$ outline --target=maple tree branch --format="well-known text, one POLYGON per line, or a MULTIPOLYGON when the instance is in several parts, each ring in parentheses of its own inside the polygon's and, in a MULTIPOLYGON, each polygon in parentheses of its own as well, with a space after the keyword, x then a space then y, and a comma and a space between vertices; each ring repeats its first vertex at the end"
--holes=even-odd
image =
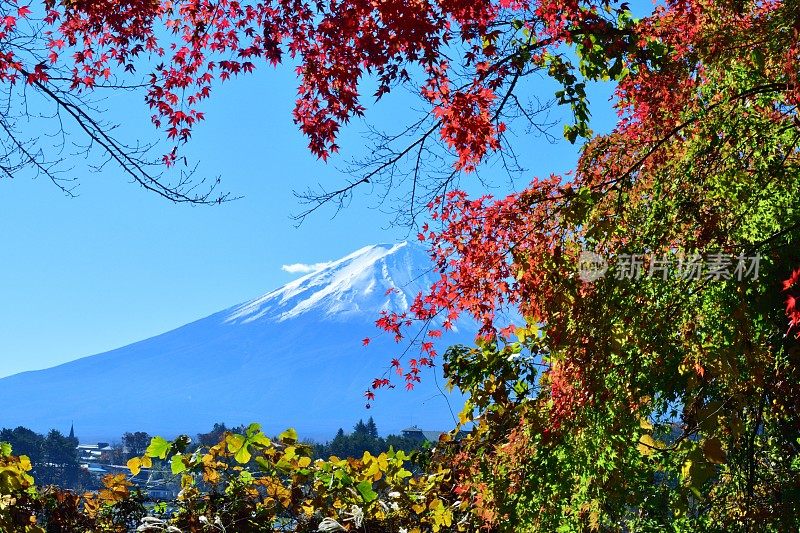
MULTIPOLYGON (((21 153, 24 159, 35 167, 39 173, 44 174, 57 187, 68 196, 74 197, 74 187, 66 187, 63 182, 74 182, 77 178, 66 178, 57 176, 52 168, 62 160, 47 164, 34 154, 30 152, 23 142, 17 136, 5 120, 0 120, 0 126, 14 145, 15 149, 21 153)), ((19 168, 12 168, 4 165, 1 170, 10 178, 13 178, 15 173, 19 168)), ((8 156, 8 152, 4 155, 8 156)))
MULTIPOLYGON (((144 167, 150 164, 135 157, 102 126, 81 107, 61 96, 54 90, 41 81, 34 79, 31 84, 46 95, 70 116, 91 140, 97 143, 110 158, 118 164, 120 168, 142 187, 164 198, 177 203, 208 204, 218 204, 231 199, 227 193, 214 198, 210 197, 219 182, 219 178, 205 192, 198 194, 192 194, 196 187, 204 182, 191 184, 188 177, 184 176, 177 184, 168 184, 162 181, 160 176, 150 174, 144 167)), ((31 76, 29 72, 21 68, 20 72, 27 78, 31 76)))
POLYGON ((371 179, 401 160, 418 146, 423 146, 426 139, 442 124, 438 121, 417 139, 402 150, 359 179, 348 183, 345 187, 332 191, 323 191, 319 194, 309 191, 305 193, 294 193, 295 197, 299 199, 303 204, 312 204, 310 207, 290 217, 301 225, 305 218, 329 202, 338 198, 338 207, 342 207, 344 203, 350 196, 355 188, 362 184, 370 183, 371 179))
MULTIPOLYGON (((453 151, 443 142, 434 144, 427 142, 443 123, 441 119, 431 120, 431 112, 427 111, 421 119, 394 135, 376 133, 377 141, 372 155, 365 161, 358 162, 345 172, 352 174, 360 174, 360 177, 350 180, 343 186, 334 190, 327 190, 318 184, 316 189, 310 188, 302 192, 294 192, 295 196, 305 208, 290 217, 299 225, 310 215, 328 203, 335 202, 334 217, 351 199, 355 189, 366 184, 380 184, 385 191, 381 198, 381 205, 387 196, 396 190, 394 186, 395 168, 407 157, 416 151, 410 171, 400 170, 400 183, 409 181, 410 199, 402 198, 402 207, 397 209, 397 220, 411 228, 415 225, 419 204, 425 204, 449 188, 461 171, 451 168, 448 161, 453 151), (394 149, 391 144, 419 129, 418 135, 401 149, 394 149), (432 168, 432 161, 441 166, 432 168)), ((510 102, 516 104, 523 116, 542 133, 546 133, 529 112, 522 106, 514 93, 521 78, 530 74, 522 65, 517 65, 506 83, 508 86, 492 113, 492 122, 498 122, 510 102)), ((546 39, 533 43, 531 34, 525 44, 514 46, 512 51, 495 60, 478 78, 482 80, 492 76, 505 76, 502 70, 510 63, 537 49, 549 46, 554 40, 546 39)), ((475 73, 462 73, 469 80, 453 90, 461 91, 474 84, 475 73)), ((521 171, 521 168, 511 168, 504 158, 504 168, 508 173, 521 171)), ((500 157, 505 158, 509 154, 501 153, 500 157)), ((476 174, 483 184, 482 178, 476 174)))

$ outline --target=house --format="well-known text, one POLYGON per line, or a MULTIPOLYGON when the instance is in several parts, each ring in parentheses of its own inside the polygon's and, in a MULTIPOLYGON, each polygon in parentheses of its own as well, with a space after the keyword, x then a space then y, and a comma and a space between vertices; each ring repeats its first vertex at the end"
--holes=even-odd
POLYGON ((90 473, 100 478, 107 474, 109 472, 101 464, 97 463, 84 463, 80 466, 90 473))
POLYGON ((100 443, 88 444, 79 444, 76 446, 78 453, 80 463, 95 463, 99 461, 103 453, 110 452, 112 449, 109 443, 99 442, 100 443))
POLYGON ((431 431, 423 430, 417 426, 414 425, 401 431, 403 437, 420 442, 438 443, 440 436, 446 433, 445 432, 437 431, 431 431))

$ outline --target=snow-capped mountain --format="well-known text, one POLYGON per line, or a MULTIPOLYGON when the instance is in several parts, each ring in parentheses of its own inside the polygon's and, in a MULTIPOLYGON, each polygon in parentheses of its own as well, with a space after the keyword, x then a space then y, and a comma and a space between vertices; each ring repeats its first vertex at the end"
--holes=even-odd
POLYGON ((417 293, 431 284, 430 261, 424 250, 418 246, 404 242, 394 245, 381 245, 365 247, 339 260, 328 263, 324 268, 305 276, 250 302, 236 307, 230 314, 227 322, 246 323, 259 320, 284 321, 311 313, 320 320, 346 321, 358 317, 366 317, 373 320, 379 310, 386 309, 400 312, 408 310, 410 302, 417 293))
MULTIPOLYGON (((112 439, 127 431, 144 431, 166 435, 204 431, 220 420, 230 424, 261 422, 269 433, 295 426, 305 437, 328 439, 340 427, 349 428, 360 418, 373 416, 382 432, 396 432, 412 423, 428 429, 449 429, 453 424, 452 412, 461 408, 461 396, 442 393, 443 378, 431 371, 414 391, 382 390, 369 411, 365 407, 364 390, 387 370, 389 360, 405 348, 375 328, 374 322, 381 310, 405 311, 416 294, 432 282, 431 263, 425 251, 414 243, 367 246, 262 296, 158 336, 110 351, 39 371, 27 372, 0 379, 0 428, 21 425, 40 431, 73 425, 81 439, 112 439), (367 348, 361 344, 364 337, 373 339, 367 348)), ((470 341, 471 328, 462 326, 461 331, 441 340, 445 344, 470 341)))

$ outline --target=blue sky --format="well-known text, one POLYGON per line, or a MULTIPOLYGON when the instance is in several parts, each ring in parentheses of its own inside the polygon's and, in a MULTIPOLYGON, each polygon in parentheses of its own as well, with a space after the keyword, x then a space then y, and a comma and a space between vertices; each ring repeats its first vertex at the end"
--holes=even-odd
MULTIPOLYGON (((200 161, 200 172, 223 178, 222 187, 244 198, 221 206, 203 207, 172 204, 128 182, 116 168, 108 167, 101 173, 90 173, 83 160, 75 160, 73 174, 81 178, 77 198, 68 198, 46 179, 26 176, 0 180, 0 376, 51 366, 144 339, 262 294, 296 277, 280 269, 286 263, 312 263, 337 258, 367 244, 403 240, 408 230, 391 226, 391 218, 377 206, 377 199, 366 189, 332 220, 332 209, 318 211, 297 229, 289 216, 301 209, 291 192, 318 183, 333 186, 347 178, 335 166, 362 149, 364 125, 357 121, 345 129, 341 141, 341 156, 324 165, 307 151, 306 142, 290 119, 297 83, 289 68, 276 70, 265 68, 252 75, 219 87, 204 110, 208 119, 195 130, 189 153, 200 161)), ((563 141, 554 146, 525 138, 519 146, 531 176, 567 170, 575 160, 576 148, 563 141)), ((122 122, 128 139, 156 139, 140 94, 108 102, 110 118, 122 122)), ((383 124, 400 124, 408 120, 408 98, 395 96, 370 107, 366 120, 383 124)), ((595 96, 595 126, 603 129, 612 123, 605 88, 595 96)))

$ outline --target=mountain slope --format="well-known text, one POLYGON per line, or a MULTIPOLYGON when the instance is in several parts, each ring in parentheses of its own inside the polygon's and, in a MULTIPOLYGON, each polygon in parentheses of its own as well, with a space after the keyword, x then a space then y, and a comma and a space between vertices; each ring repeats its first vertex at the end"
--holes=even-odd
MULTIPOLYGON (((40 431, 68 428, 73 421, 81 439, 113 439, 125 431, 139 430, 168 435, 203 431, 219 420, 231 424, 261 422, 269 433, 295 426, 303 435, 319 439, 329 438, 340 427, 348 428, 359 418, 373 415, 381 431, 397 431, 412 423, 431 429, 448 429, 453 423, 447 398, 438 390, 443 381, 430 372, 415 391, 396 390, 382 391, 370 410, 365 409, 363 393, 373 378, 383 374, 390 358, 401 350, 388 335, 379 335, 373 323, 381 309, 405 310, 417 292, 430 284, 430 263, 425 251, 414 244, 368 246, 263 296, 144 341, 40 371, 28 372, 0 379, 0 427, 23 425, 40 431), (369 336, 374 341, 365 349, 360 340, 369 336)), ((447 343, 470 340, 468 332, 462 331, 442 340, 447 343)), ((454 412, 461 408, 460 397, 448 396, 454 412)))

